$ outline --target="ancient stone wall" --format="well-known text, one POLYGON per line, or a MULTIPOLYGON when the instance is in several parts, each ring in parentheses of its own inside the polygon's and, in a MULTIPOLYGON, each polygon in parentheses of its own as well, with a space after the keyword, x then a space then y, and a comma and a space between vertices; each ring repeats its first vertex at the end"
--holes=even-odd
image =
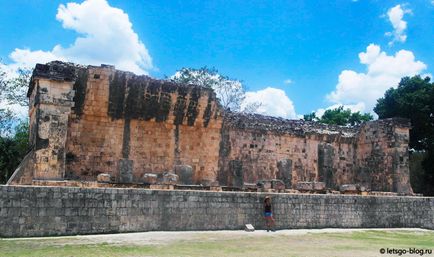
MULTIPOLYGON (((200 230, 243 229, 244 224, 251 224, 258 229, 264 229, 265 225, 262 216, 262 203, 266 194, 262 193, 189 191, 167 190, 163 191, 136 189, 86 189, 62 187, 0 186, 0 237, 16 237, 128 232, 160 230, 166 231, 183 230, 200 230)), ((434 229, 434 198, 424 197, 359 196, 335 195, 268 194, 272 196, 273 210, 278 229, 304 228, 396 228, 401 227, 434 229)))
POLYGON ((288 120, 258 115, 224 112, 220 106, 213 90, 199 86, 179 84, 116 70, 113 66, 87 67, 61 62, 52 62, 45 65, 38 64, 34 71, 28 94, 30 101, 30 140, 33 146, 27 161, 20 166, 8 184, 31 184, 33 180, 70 180, 95 181, 99 174, 109 174, 115 183, 143 183, 145 173, 161 174, 168 171, 192 174, 181 183, 215 185, 217 181, 223 186, 242 188, 247 183, 254 183, 266 179, 281 179, 288 188, 293 188, 296 183, 309 181, 324 182, 327 188, 336 189, 341 185, 359 183, 372 190, 389 191, 411 194, 408 161, 408 138, 409 124, 407 120, 393 119, 373 121, 353 128, 326 125, 298 120, 288 120))
POLYGON ((218 178, 220 183, 240 187, 244 182, 253 183, 261 179, 270 179, 277 178, 283 180, 288 188, 298 182, 313 181, 325 182, 327 188, 338 189, 339 185, 348 184, 358 184, 375 191, 389 191, 405 193, 412 193, 409 178, 408 158, 409 122, 404 119, 390 119, 367 122, 358 127, 351 128, 326 125, 298 120, 287 120, 259 115, 229 114, 225 117, 223 126, 218 178))
POLYGON ((357 129, 327 126, 311 122, 306 122, 299 120, 287 120, 257 115, 229 114, 225 119, 222 135, 222 151, 220 155, 220 166, 219 183, 237 186, 242 182, 253 183, 260 179, 270 179, 277 178, 283 180, 288 187, 302 181, 325 181, 328 187, 333 188, 340 184, 353 183, 354 172, 351 166, 356 158, 354 146, 357 129))
POLYGON ((412 191, 409 181, 409 155, 408 151, 409 135, 409 122, 405 119, 387 119, 367 123, 361 128, 357 144, 357 169, 355 181, 377 191, 410 192, 412 191))
POLYGON ((140 182, 144 173, 172 171, 175 165, 187 163, 193 167, 196 182, 207 178, 203 171, 216 172, 218 153, 218 141, 220 121, 216 119, 218 112, 215 99, 215 93, 211 90, 196 86, 179 85, 172 83, 155 80, 145 76, 136 76, 131 73, 116 71, 110 68, 89 68, 86 77, 82 82, 82 104, 74 107, 69 124, 67 146, 67 178, 89 180, 94 180, 99 173, 109 173, 120 182, 140 182))

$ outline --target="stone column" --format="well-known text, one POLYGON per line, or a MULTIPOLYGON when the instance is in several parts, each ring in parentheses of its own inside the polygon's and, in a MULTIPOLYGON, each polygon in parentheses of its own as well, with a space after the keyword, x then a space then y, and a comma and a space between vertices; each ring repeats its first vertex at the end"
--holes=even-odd
POLYGON ((34 102, 35 112, 32 137, 29 141, 34 143, 33 147, 35 159, 34 179, 45 180, 60 180, 64 178, 65 170, 65 145, 67 137, 68 119, 71 109, 74 105, 73 98, 74 97, 73 82, 63 81, 56 81, 40 78, 34 78, 35 86, 33 90, 36 90, 34 102))

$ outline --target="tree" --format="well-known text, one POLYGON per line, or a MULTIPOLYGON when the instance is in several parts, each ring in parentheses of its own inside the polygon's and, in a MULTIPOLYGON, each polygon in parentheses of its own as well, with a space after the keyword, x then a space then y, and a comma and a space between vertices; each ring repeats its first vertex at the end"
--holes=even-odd
POLYGON ((17 167, 27 152, 28 148, 28 122, 26 118, 18 116, 10 106, 16 105, 23 106, 28 106, 28 102, 26 94, 30 78, 31 70, 25 69, 18 69, 16 76, 8 76, 4 69, 4 65, 0 63, 0 139, 0 183, 6 183, 9 178, 17 167))
POLYGON ((9 76, 4 69, 5 65, 0 61, 0 135, 4 135, 12 132, 14 127, 21 122, 22 117, 18 117, 10 107, 14 105, 18 105, 24 107, 28 107, 28 100, 26 96, 27 91, 32 71, 32 70, 24 68, 19 68, 16 75, 9 76))
POLYGON ((28 149, 28 122, 25 120, 15 127, 15 132, 13 136, 0 136, 0 184, 6 183, 9 178, 27 153, 28 149))
POLYGON ((316 114, 315 112, 311 112, 313 113, 303 115, 303 119, 306 121, 318 121, 318 117, 317 119, 316 114))
MULTIPOLYGON (((410 131, 410 139, 409 146, 419 155, 423 154, 422 168, 424 169, 423 174, 423 179, 417 181, 421 181, 425 184, 415 187, 415 193, 417 188, 423 188, 418 192, 428 195, 434 195, 434 104, 434 83, 430 83, 430 77, 422 78, 418 75, 413 77, 406 77, 402 78, 397 88, 391 88, 386 91, 384 97, 378 99, 374 110, 380 118, 402 117, 411 119, 412 127, 410 131)), ((416 167, 418 165, 410 165, 416 167)))
POLYGON ((24 68, 18 68, 17 72, 17 76, 14 77, 7 81, 5 88, 6 95, 6 99, 12 104, 17 104, 21 106, 27 107, 28 105, 27 91, 31 76, 33 70, 24 68))
POLYGON ((314 112, 304 115, 304 120, 309 121, 317 121, 321 123, 334 125, 349 126, 354 126, 362 123, 368 121, 373 120, 373 116, 368 113, 361 114, 358 110, 358 112, 353 112, 349 109, 344 110, 344 106, 340 106, 334 109, 329 109, 324 112, 321 118, 316 117, 316 113, 314 112))
POLYGON ((241 81, 229 78, 229 77, 219 74, 215 68, 203 67, 199 69, 187 68, 183 68, 175 73, 169 80, 180 83, 199 85, 208 88, 212 88, 216 93, 222 107, 226 110, 249 112, 255 112, 260 105, 259 103, 255 103, 245 106, 241 111, 241 104, 245 98, 245 87, 241 81))
POLYGON ((13 116, 12 112, 8 109, 2 106, 6 104, 6 102, 5 95, 7 91, 7 75, 3 68, 3 65, 0 61, 0 115, 0 135, 3 135, 2 134, 10 131, 12 127, 12 123, 11 123, 13 116))

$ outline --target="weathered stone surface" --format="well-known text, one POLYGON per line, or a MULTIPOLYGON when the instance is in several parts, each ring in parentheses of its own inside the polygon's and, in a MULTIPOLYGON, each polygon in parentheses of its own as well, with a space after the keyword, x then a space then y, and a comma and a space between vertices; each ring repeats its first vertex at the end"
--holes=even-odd
POLYGON ((175 165, 174 168, 175 174, 179 176, 179 183, 181 184, 188 185, 192 185, 193 183, 193 170, 191 166, 189 165, 175 165))
POLYGON ((97 178, 97 182, 103 183, 107 183, 111 182, 111 178, 110 174, 102 173, 98 175, 97 178))
POLYGON ((347 193, 347 192, 350 193, 350 192, 355 193, 353 192, 358 192, 357 185, 351 184, 343 184, 345 185, 340 185, 339 190, 340 192, 347 193))
POLYGON ((148 188, 155 190, 174 190, 174 185, 172 184, 152 184, 148 186, 150 187, 148 188))
POLYGON ((167 185, 175 185, 177 184, 179 180, 179 176, 171 172, 165 172, 161 174, 159 174, 159 183, 167 185))
POLYGON ((131 160, 126 159, 122 159, 120 160, 119 161, 119 170, 120 178, 119 182, 124 183, 131 183, 133 180, 133 161, 131 160))
POLYGON ((156 184, 158 179, 158 175, 157 174, 149 173, 145 173, 143 176, 143 182, 146 184, 156 184))
POLYGON ((302 192, 310 192, 321 193, 325 192, 326 188, 326 187, 324 182, 298 182, 296 185, 296 189, 302 192))
MULTIPOLYGON (((256 229, 265 229, 265 223, 262 216, 264 197, 269 193, 223 192, 197 191, 102 188, 8 186, 0 186, 0 237, 60 236, 65 235, 112 233, 147 231, 206 230, 244 229, 245 224, 251 224, 256 229)), ((434 221, 432 217, 434 210, 434 198, 430 197, 376 196, 301 194, 280 194, 272 196, 273 210, 276 221, 276 229, 322 228, 326 227, 343 228, 397 228, 402 227, 434 229, 434 221)), ((172 185, 157 185, 168 189, 172 185)))
POLYGON ((218 186, 210 186, 210 191, 222 192, 220 191, 222 191, 222 187, 218 186))
POLYGON ((296 189, 300 191, 309 191, 313 190, 313 182, 297 182, 296 185, 296 189))
POLYGON ((326 186, 324 182, 314 182, 313 185, 313 190, 318 191, 322 191, 326 190, 326 186))
POLYGON ((336 189, 337 180, 335 177, 336 169, 334 166, 335 153, 335 149, 332 144, 328 143, 322 143, 318 145, 318 176, 320 181, 324 181, 327 188, 336 189))
POLYGON ((248 183, 244 182, 243 185, 243 189, 246 190, 255 190, 256 192, 257 188, 257 184, 253 183, 248 183))
POLYGON ((244 175, 243 164, 241 161, 237 160, 232 160, 229 162, 229 166, 231 181, 231 186, 239 188, 243 188, 242 187, 244 183, 244 175))
POLYGON ((204 180, 201 180, 199 184, 203 186, 217 187, 219 186, 219 182, 217 181, 213 181, 206 179, 202 179, 204 180))
POLYGON ((278 161, 277 165, 278 173, 277 178, 282 180, 284 183, 286 188, 291 188, 292 186, 292 160, 288 159, 284 159, 286 160, 282 160, 278 161))
POLYGON ((285 189, 285 191, 284 189, 285 193, 293 194, 297 194, 301 192, 300 191, 293 189, 285 189))
POLYGON ((257 182, 257 187, 260 189, 267 190, 272 188, 272 184, 270 180, 261 180, 257 182))
POLYGON ((272 189, 279 190, 283 190, 285 189, 285 185, 283 181, 282 180, 274 179, 272 180, 271 181, 271 185, 272 189))
MULTIPOLYGON (((117 70, 112 66, 81 66, 68 63, 52 62, 37 65, 33 74, 28 93, 30 110, 30 145, 34 146, 29 156, 16 172, 9 184, 31 184, 33 180, 71 180, 96 181, 99 173, 109 173, 115 182, 126 183, 141 182, 144 174, 152 172, 159 173, 169 170, 179 171, 176 166, 186 163, 191 166, 191 182, 199 184, 203 181, 219 181, 221 186, 242 188, 244 183, 254 183, 260 180, 281 179, 287 189, 303 181, 322 181, 330 190, 337 190, 342 184, 359 184, 372 191, 389 191, 405 194, 412 194, 409 178, 408 146, 410 125, 408 120, 398 118, 372 121, 351 128, 327 125, 299 120, 289 120, 254 114, 233 113, 222 109, 213 90, 194 85, 183 85, 117 70)), ((190 168, 179 174, 181 184, 190 183, 190 168)))

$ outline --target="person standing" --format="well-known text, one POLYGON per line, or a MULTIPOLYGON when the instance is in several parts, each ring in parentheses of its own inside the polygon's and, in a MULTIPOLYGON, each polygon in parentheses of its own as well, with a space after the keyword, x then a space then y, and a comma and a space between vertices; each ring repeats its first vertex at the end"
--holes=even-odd
POLYGON ((271 231, 274 232, 275 221, 273 217, 272 211, 271 198, 268 196, 266 196, 264 200, 264 216, 266 223, 267 228, 267 232, 271 231))

